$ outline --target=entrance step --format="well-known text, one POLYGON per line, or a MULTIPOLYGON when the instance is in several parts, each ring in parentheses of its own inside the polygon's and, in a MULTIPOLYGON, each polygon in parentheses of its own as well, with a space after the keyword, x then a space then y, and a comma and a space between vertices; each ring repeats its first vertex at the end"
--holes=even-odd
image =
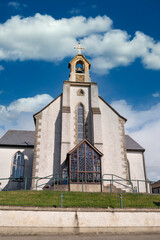
POLYGON ((47 187, 47 185, 42 189, 44 190, 55 191, 53 190, 58 191, 69 191, 69 186, 67 185, 55 185, 55 187, 48 185, 47 187))
MULTIPOLYGON (((126 190, 119 188, 118 188, 113 185, 112 186, 112 193, 126 193, 126 190)), ((111 186, 109 185, 107 186, 103 186, 103 192, 105 192, 110 193, 111 191, 111 186)))

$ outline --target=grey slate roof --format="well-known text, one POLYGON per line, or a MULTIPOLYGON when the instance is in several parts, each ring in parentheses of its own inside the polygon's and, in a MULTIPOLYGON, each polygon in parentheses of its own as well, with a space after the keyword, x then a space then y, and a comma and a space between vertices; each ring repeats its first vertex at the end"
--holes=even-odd
POLYGON ((134 140, 128 135, 125 135, 126 147, 126 149, 131 151, 133 150, 136 151, 134 150, 139 151, 144 151, 146 150, 142 147, 134 140))
MULTIPOLYGON (((35 132, 33 131, 14 130, 13 130, 9 130, 0 140, 0 146, 18 146, 33 147, 34 145, 35 132)), ((132 151, 144 151, 145 149, 143 148, 135 141, 128 135, 125 135, 126 145, 126 149, 132 151)))
POLYGON ((152 183, 153 184, 160 184, 160 180, 157 181, 152 183))
POLYGON ((7 131, 5 135, 0 139, 0 146, 18 146, 33 147, 34 145, 35 132, 33 131, 14 130, 10 130, 8 131, 7 131))

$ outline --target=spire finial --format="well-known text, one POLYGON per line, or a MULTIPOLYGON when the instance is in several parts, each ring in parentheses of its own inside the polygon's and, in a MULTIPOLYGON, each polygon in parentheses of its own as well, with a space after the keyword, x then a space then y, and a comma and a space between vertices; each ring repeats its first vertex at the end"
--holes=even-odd
POLYGON ((81 49, 85 49, 83 46, 82 48, 79 41, 78 46, 79 47, 75 47, 73 48, 78 50, 78 54, 81 54, 81 49))

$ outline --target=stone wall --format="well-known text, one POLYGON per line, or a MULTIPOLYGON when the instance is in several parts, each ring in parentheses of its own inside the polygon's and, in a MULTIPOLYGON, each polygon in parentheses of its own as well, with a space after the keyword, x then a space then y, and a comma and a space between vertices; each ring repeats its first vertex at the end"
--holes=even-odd
POLYGON ((89 232, 121 232, 126 231, 130 232, 143 231, 147 232, 160 231, 160 210, 158 209, 104 209, 64 209, 42 208, 6 207, 1 207, 0 212, 0 233, 8 233, 12 234, 12 232, 16 231, 16 233, 26 233, 30 234, 34 233, 55 232, 59 233, 66 232, 74 233, 89 232))

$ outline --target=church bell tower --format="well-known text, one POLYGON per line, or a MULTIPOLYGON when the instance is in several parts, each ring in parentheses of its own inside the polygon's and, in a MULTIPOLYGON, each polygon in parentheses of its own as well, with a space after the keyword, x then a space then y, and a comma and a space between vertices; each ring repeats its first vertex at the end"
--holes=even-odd
POLYGON ((79 46, 74 48, 78 49, 78 53, 69 63, 70 72, 69 81, 74 82, 91 82, 90 73, 89 75, 89 70, 91 65, 89 61, 87 60, 83 54, 81 54, 81 49, 85 49, 84 48, 80 46, 80 42, 78 45, 79 46))
POLYGON ((78 47, 74 47, 78 49, 78 53, 69 63, 70 72, 69 81, 64 81, 63 85, 62 106, 62 120, 61 143, 61 165, 65 161, 67 153, 71 151, 78 143, 85 139, 88 141, 101 152, 103 152, 103 145, 101 123, 101 112, 99 104, 99 100, 98 89, 97 83, 91 81, 89 72, 91 65, 90 63, 83 54, 80 53, 82 48, 79 43, 78 47))

